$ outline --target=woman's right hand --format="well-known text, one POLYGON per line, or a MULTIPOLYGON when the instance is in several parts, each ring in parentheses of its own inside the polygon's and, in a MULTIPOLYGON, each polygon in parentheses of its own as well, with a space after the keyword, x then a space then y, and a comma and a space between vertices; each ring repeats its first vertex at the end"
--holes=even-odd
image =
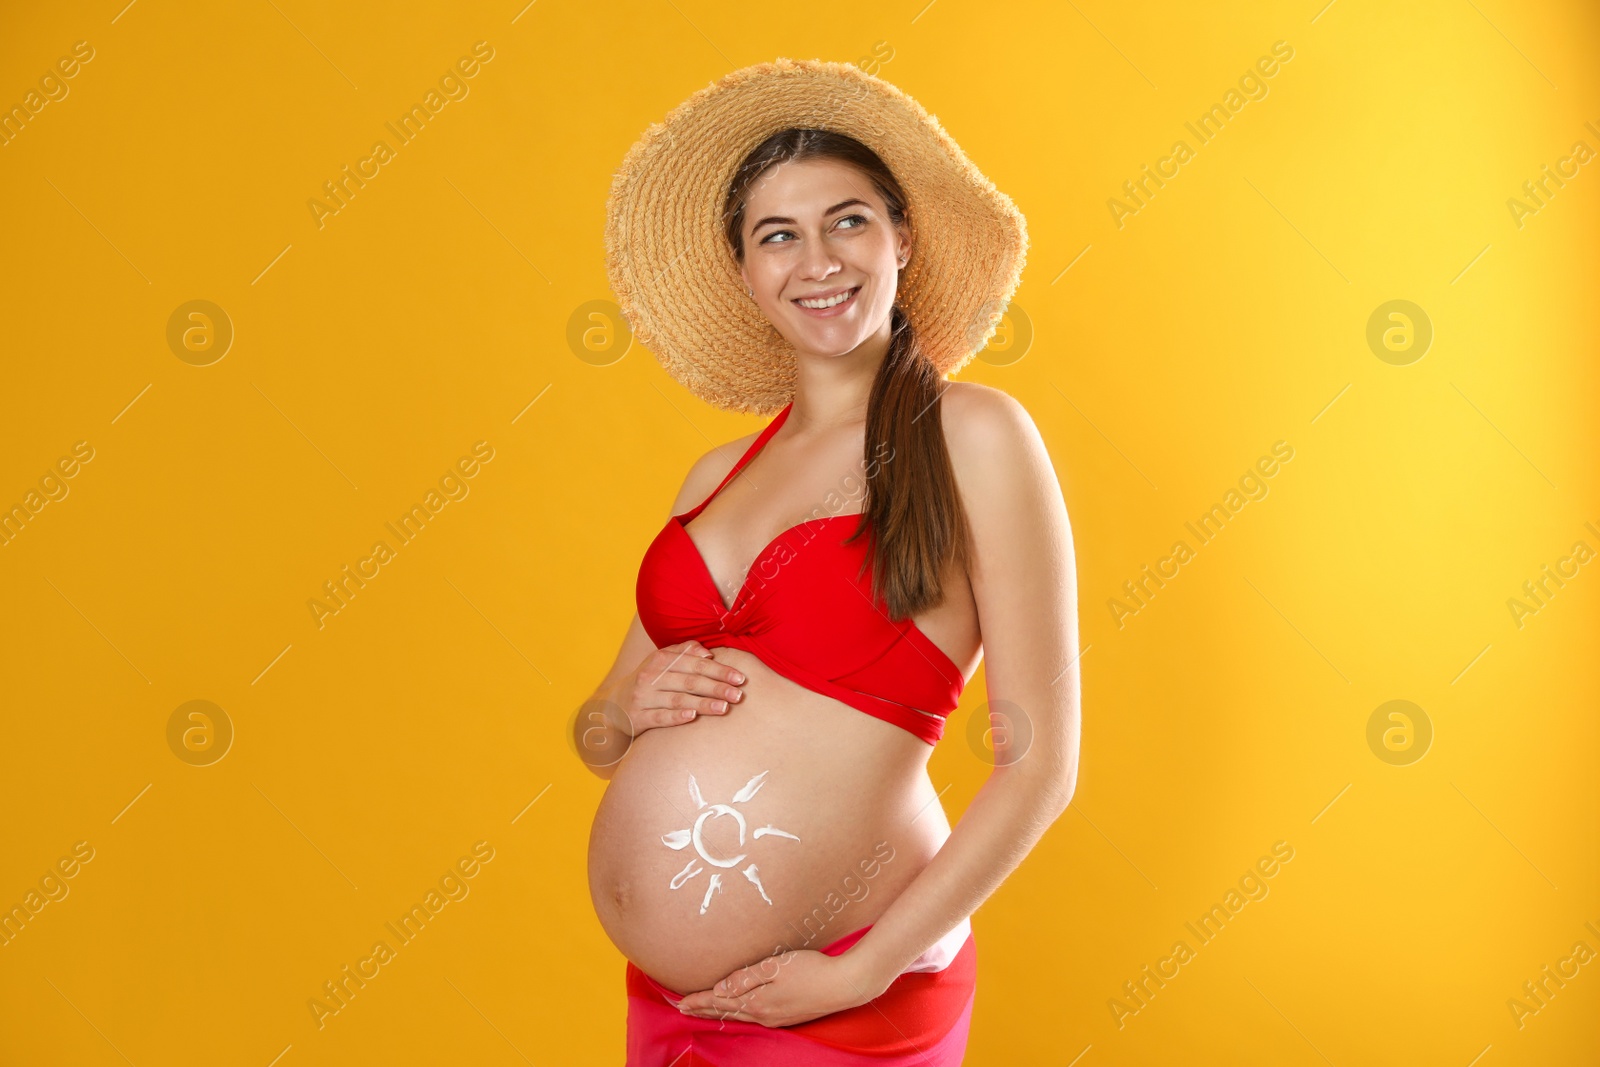
POLYGON ((698 641, 689 640, 650 652, 616 693, 616 704, 624 714, 626 721, 614 724, 631 738, 649 729, 685 724, 701 714, 726 714, 730 704, 742 699, 745 676, 730 666, 716 661, 711 651, 698 641))

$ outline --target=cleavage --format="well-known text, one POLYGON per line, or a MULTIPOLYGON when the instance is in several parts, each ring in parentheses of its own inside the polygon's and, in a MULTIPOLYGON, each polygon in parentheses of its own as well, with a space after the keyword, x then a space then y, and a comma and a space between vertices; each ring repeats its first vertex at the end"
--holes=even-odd
MULTIPOLYGON (((743 571, 737 584, 724 582, 717 574, 716 567, 718 560, 712 557, 724 554, 714 549, 708 554, 706 544, 689 537, 692 546, 700 557, 700 562, 716 589, 725 611, 732 611, 738 604, 740 597, 748 585, 757 565, 789 534, 804 526, 843 516, 856 517, 860 512, 841 512, 837 515, 814 515, 784 526, 780 531, 756 549, 743 571), (730 589, 733 603, 728 600, 730 589)), ((689 534, 689 528, 704 519, 707 511, 703 511, 684 526, 685 535, 689 534)))

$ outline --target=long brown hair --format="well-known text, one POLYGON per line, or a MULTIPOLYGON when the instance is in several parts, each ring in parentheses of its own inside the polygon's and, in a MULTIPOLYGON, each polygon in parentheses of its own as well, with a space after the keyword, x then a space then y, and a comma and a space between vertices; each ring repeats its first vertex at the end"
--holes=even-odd
MULTIPOLYGON (((970 535, 961 505, 941 423, 942 378, 919 346, 912 323, 897 301, 891 312, 891 341, 869 393, 864 458, 869 472, 861 520, 847 543, 872 535, 873 599, 886 601, 892 619, 903 619, 943 602, 942 570, 952 557, 966 566, 970 535)), ((740 264, 744 261, 743 225, 748 191, 762 174, 781 163, 827 158, 854 166, 870 180, 885 203, 889 217, 895 225, 908 225, 907 197, 895 176, 871 148, 849 135, 825 129, 789 128, 775 133, 750 152, 734 174, 723 209, 725 234, 740 264)))

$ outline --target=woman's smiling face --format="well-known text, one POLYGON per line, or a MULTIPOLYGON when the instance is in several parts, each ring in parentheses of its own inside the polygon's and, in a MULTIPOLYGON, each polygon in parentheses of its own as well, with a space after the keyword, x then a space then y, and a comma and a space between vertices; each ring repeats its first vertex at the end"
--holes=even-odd
POLYGON ((745 205, 743 279, 763 313, 798 351, 825 356, 846 354, 886 327, 897 292, 899 270, 910 253, 910 240, 888 217, 884 201, 870 180, 851 165, 832 160, 779 163, 753 184, 745 205), (844 301, 829 307, 803 306, 827 302, 845 293, 844 301))

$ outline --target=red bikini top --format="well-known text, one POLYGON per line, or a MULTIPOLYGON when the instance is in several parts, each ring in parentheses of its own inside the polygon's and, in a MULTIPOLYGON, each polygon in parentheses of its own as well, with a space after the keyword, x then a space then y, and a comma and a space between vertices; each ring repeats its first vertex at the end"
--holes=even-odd
POLYGON ((942 737, 947 716, 956 709, 966 681, 961 671, 909 618, 893 623, 882 598, 874 605, 871 596, 870 534, 851 545, 842 544, 860 520, 860 512, 809 519, 780 533, 756 556, 730 608, 726 606, 707 565, 685 528, 755 455, 786 420, 792 401, 772 420, 710 496, 691 511, 671 517, 643 555, 635 589, 640 622, 658 648, 694 638, 709 648, 732 647, 750 651, 776 672, 805 687, 901 727, 932 745, 942 737))

